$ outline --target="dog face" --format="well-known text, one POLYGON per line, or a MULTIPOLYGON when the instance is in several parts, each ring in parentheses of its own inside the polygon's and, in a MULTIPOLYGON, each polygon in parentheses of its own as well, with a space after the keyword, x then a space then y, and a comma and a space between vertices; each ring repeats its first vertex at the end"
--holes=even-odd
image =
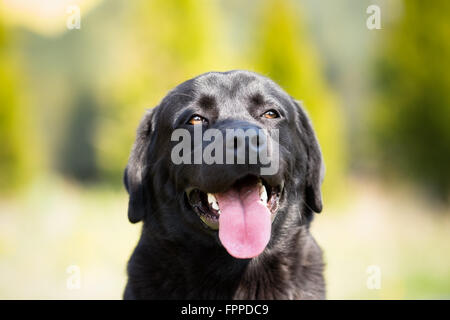
POLYGON ((125 172, 124 181, 130 197, 128 215, 131 222, 144 221, 144 231, 156 237, 178 241, 191 241, 193 245, 215 246, 226 249, 232 256, 243 259, 255 257, 267 247, 278 243, 290 224, 300 224, 311 219, 312 211, 320 212, 322 208, 320 187, 323 176, 323 167, 320 149, 309 121, 301 106, 272 81, 260 75, 245 71, 232 71, 223 73, 215 72, 204 74, 183 83, 170 92, 157 107, 149 111, 141 122, 133 149, 125 172), (203 157, 215 142, 212 154, 215 161, 207 161, 203 157), (179 137, 185 137, 184 149, 179 150, 179 137), (251 158, 251 149, 259 156, 251 158), (174 155, 188 161, 174 160, 174 155), (261 155, 266 155, 266 163, 261 155))

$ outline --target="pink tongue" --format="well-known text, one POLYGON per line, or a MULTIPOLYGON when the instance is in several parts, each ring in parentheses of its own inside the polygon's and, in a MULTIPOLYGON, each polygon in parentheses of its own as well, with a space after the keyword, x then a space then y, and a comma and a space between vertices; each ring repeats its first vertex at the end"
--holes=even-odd
POLYGON ((225 248, 233 257, 243 259, 248 258, 252 258, 260 254, 264 250, 270 239, 271 231, 271 215, 269 210, 260 200, 259 191, 259 187, 256 185, 243 187, 239 190, 232 189, 224 193, 215 194, 220 208, 219 227, 219 238, 225 248))

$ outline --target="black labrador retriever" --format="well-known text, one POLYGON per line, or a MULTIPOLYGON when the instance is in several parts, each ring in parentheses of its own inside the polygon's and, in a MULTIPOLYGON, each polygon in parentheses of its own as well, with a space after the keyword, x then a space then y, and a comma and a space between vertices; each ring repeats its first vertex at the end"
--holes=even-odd
POLYGON ((325 299, 322 252, 308 230, 314 214, 322 211, 321 184, 324 172, 320 148, 308 118, 298 103, 271 80, 253 72, 239 70, 226 72, 210 72, 184 82, 168 93, 158 106, 148 111, 139 126, 136 139, 124 176, 124 182, 129 195, 128 218, 133 223, 143 221, 142 234, 128 264, 128 281, 124 295, 124 299, 325 299), (251 149, 258 155, 251 158, 251 149))

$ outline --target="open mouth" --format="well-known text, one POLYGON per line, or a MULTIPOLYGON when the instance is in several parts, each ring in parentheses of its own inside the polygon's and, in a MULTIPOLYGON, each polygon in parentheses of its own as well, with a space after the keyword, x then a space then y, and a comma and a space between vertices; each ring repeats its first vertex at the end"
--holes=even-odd
POLYGON ((191 189, 186 191, 188 201, 194 210, 206 226, 214 230, 219 230, 219 239, 230 254, 235 257, 240 258, 250 258, 256 256, 262 252, 270 239, 271 225, 278 209, 282 186, 271 187, 264 179, 249 175, 236 181, 229 190, 219 193, 210 193, 204 192, 198 189, 191 189))

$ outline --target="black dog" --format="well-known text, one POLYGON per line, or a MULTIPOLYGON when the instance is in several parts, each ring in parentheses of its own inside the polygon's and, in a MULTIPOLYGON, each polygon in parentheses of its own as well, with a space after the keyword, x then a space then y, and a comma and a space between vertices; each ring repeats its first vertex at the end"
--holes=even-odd
MULTIPOLYGON (((298 103, 271 80, 255 73, 244 71, 206 73, 183 83, 170 92, 157 107, 147 112, 139 127, 136 140, 124 176, 125 185, 129 195, 128 218, 133 223, 143 221, 142 235, 128 265, 128 281, 124 295, 126 299, 325 299, 322 252, 308 231, 314 213, 322 211, 321 186, 324 170, 319 146, 308 118, 298 103), (173 132, 178 129, 194 134, 194 129, 214 129, 225 134, 225 140, 229 141, 227 129, 264 129, 268 134, 267 144, 260 138, 244 140, 246 146, 252 146, 259 150, 268 144, 273 155, 274 145, 278 146, 278 170, 273 174, 261 174, 262 163, 226 164, 214 163, 176 164, 173 160, 173 132), (273 132, 278 132, 278 145, 273 136, 273 132)), ((192 154, 182 154, 190 158, 196 148, 192 140, 192 154)), ((234 149, 239 141, 233 137, 234 149)), ((202 142, 202 151, 209 144, 202 142)))

